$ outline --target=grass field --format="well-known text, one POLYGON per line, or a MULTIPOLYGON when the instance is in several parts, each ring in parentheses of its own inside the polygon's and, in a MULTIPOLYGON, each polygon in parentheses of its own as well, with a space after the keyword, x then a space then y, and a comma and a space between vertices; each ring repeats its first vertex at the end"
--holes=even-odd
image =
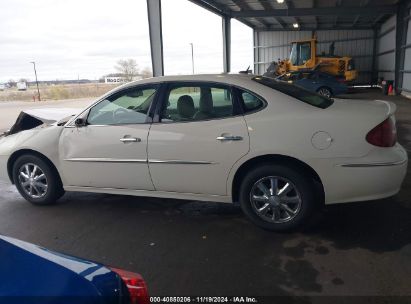
MULTIPOLYGON (((74 99, 90 97, 97 97, 102 95, 110 90, 114 88, 119 85, 99 83, 93 84, 74 84, 58 85, 40 86, 40 94, 42 100, 53 100, 74 99)), ((18 91, 17 88, 10 88, 0 92, 0 101, 33 101, 33 97, 35 96, 37 101, 37 89, 35 86, 31 86, 25 91, 18 91)))

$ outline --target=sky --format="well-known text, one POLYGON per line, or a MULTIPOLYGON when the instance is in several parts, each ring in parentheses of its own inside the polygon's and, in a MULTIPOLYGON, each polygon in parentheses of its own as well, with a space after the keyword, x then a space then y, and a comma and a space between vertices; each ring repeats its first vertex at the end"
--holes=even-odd
MULTIPOLYGON (((140 69, 151 68, 151 61, 146 0, 14 0, 0 2, 0 82, 5 82, 11 79, 18 80, 22 78, 34 80, 33 66, 30 62, 35 61, 39 80, 88 79, 98 79, 104 75, 116 72, 115 67, 117 60, 132 58, 136 60, 140 69)), ((163 42, 165 75, 192 74, 191 49, 190 43, 194 44, 194 59, 195 73, 221 73, 223 69, 223 61, 222 22, 220 17, 201 8, 187 0, 162 0, 163 42)), ((244 70, 253 63, 252 29, 232 19, 232 71, 244 70)))

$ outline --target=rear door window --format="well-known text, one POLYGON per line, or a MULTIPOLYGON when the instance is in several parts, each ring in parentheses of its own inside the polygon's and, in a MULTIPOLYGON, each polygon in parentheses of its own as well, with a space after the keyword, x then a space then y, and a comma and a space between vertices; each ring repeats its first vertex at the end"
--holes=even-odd
POLYGON ((265 103, 261 98, 250 92, 241 90, 239 88, 239 94, 241 104, 242 102, 244 113, 247 113, 257 111, 265 106, 265 103))
POLYGON ((234 116, 234 115, 238 114, 234 106, 231 90, 232 89, 223 85, 205 83, 192 85, 186 84, 175 84, 171 86, 167 95, 165 105, 164 103, 161 118, 161 122, 183 122, 216 119, 234 116))

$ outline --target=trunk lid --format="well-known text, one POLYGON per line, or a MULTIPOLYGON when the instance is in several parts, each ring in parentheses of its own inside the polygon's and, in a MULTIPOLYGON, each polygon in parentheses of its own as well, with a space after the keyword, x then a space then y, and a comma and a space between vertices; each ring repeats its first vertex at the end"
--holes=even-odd
POLYGON ((396 109, 396 105, 391 102, 380 100, 351 100, 335 99, 334 103, 327 110, 334 113, 334 114, 341 115, 347 118, 363 118, 364 122, 374 122, 377 124, 381 122, 387 118, 395 113, 396 109))

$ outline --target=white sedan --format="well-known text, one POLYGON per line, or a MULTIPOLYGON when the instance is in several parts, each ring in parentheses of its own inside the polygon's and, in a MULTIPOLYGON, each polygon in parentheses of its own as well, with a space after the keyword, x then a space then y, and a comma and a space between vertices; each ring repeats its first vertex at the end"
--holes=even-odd
POLYGON ((304 222, 322 205, 379 199, 395 195, 399 190, 407 169, 407 153, 397 141, 394 113, 396 108, 394 104, 383 101, 332 100, 309 92, 293 85, 258 76, 246 75, 199 75, 153 78, 124 85, 108 93, 89 107, 76 113, 72 108, 65 113, 56 110, 54 119, 50 118, 50 114, 22 113, 14 126, 0 140, 0 178, 13 182, 23 197, 33 204, 42 205, 54 203, 67 191, 77 191, 223 202, 238 202, 251 221, 263 228, 277 231, 294 228, 304 222), (58 121, 65 115, 74 115, 58 121))

